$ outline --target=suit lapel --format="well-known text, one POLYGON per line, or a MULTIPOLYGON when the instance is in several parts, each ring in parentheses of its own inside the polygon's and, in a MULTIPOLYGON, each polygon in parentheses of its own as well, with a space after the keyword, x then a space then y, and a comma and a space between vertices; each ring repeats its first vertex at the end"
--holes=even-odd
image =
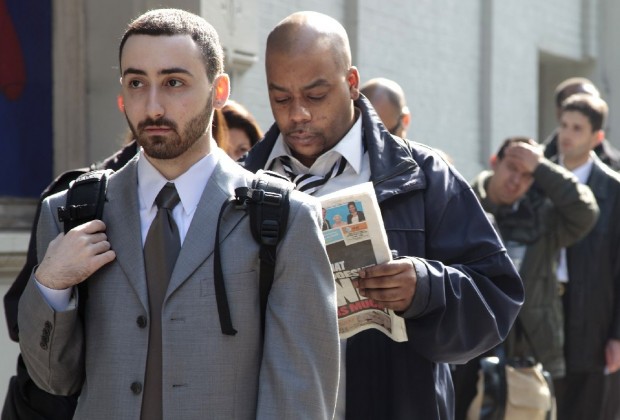
POLYGON ((594 163, 592 167, 591 173, 588 179, 587 184, 591 189, 595 196, 598 201, 603 201, 607 196, 608 185, 607 184, 608 180, 601 165, 606 165, 596 157, 594 159, 594 163))
MULTIPOLYGON (((204 190, 190 225, 175 266, 167 292, 167 297, 171 294, 189 278, 196 269, 202 265, 206 259, 210 257, 214 250, 216 231, 220 210, 224 202, 234 197, 234 189, 239 186, 246 185, 245 171, 227 157, 221 156, 204 190)), ((231 204, 224 213, 220 222, 220 244, 228 236, 246 213, 245 211, 235 209, 231 204)))
POLYGON ((141 233, 137 187, 137 157, 130 161, 127 165, 110 178, 106 199, 107 203, 104 209, 104 218, 107 228, 106 232, 112 248, 116 253, 116 259, 139 298, 144 308, 148 310, 148 299, 141 233))

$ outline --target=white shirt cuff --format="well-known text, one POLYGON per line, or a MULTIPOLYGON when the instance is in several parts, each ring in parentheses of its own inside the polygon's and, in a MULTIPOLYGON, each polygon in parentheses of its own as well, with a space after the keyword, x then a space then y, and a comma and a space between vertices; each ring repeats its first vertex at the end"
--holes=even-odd
POLYGON ((72 294, 73 288, 61 289, 52 289, 45 286, 38 281, 35 276, 36 284, 43 296, 47 303, 57 312, 63 312, 75 308, 75 300, 72 301, 72 294))

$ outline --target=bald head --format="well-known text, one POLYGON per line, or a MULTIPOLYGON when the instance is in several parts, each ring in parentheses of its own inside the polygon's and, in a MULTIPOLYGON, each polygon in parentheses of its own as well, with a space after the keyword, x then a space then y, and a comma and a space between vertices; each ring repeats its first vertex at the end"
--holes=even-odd
POLYGON ((410 121, 410 114, 406 103, 404 91, 399 84, 392 80, 384 78, 375 78, 366 82, 360 89, 361 93, 369 99, 387 129, 393 134, 404 138, 410 121))
POLYGON ((351 128, 356 120, 354 102, 359 96, 359 72, 351 63, 351 53, 347 34, 343 26, 333 18, 316 12, 299 12, 291 15, 280 22, 269 34, 266 47, 265 66, 271 109, 284 141, 291 150, 292 155, 309 169, 318 157, 335 146, 351 128))
POLYGON ((348 36, 344 27, 336 20, 329 16, 317 12, 307 11, 302 11, 290 15, 281 21, 270 33, 267 40, 266 54, 279 53, 291 56, 305 54, 309 51, 321 50, 333 57, 345 69, 351 68, 351 51, 348 36))

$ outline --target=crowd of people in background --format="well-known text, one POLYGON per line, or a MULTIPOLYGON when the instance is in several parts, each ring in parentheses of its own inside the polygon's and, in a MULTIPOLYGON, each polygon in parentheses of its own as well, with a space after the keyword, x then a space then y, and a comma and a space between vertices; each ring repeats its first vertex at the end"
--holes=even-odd
MULTIPOLYGON (((458 173, 448 153, 407 139, 414 129, 402 86, 392 80, 377 77, 362 84, 359 71, 352 65, 348 37, 341 24, 326 15, 310 12, 293 13, 272 29, 267 40, 266 65, 269 98, 275 121, 265 134, 245 106, 229 98, 223 69, 195 79, 218 92, 213 96, 193 91, 209 120, 190 138, 200 118, 174 130, 181 143, 197 140, 181 151, 168 151, 158 142, 171 136, 157 120, 177 115, 141 115, 136 90, 161 67, 177 69, 205 64, 210 71, 218 42, 204 20, 184 12, 164 10, 138 17, 120 45, 122 77, 131 81, 123 87, 121 109, 127 116, 131 137, 119 152, 89 169, 137 167, 137 179, 160 184, 177 183, 183 208, 188 200, 182 179, 198 166, 208 172, 196 192, 196 215, 208 204, 197 201, 211 177, 242 178, 222 156, 209 164, 210 141, 249 171, 268 169, 294 179, 290 173, 320 175, 316 197, 362 182, 374 181, 390 245, 399 258, 361 271, 358 290, 404 317, 411 341, 397 344, 380 333, 367 331, 337 344, 331 328, 311 335, 305 322, 314 316, 284 309, 286 301, 274 300, 271 321, 264 344, 253 336, 240 338, 264 358, 237 356, 249 373, 242 385, 234 379, 236 368, 224 359, 231 348, 225 339, 217 338, 198 369, 230 379, 225 388, 236 396, 221 395, 207 380, 192 378, 193 365, 154 374, 140 357, 117 360, 116 371, 131 359, 160 384, 143 390, 148 401, 158 401, 155 412, 131 399, 143 393, 141 378, 126 384, 125 373, 112 374, 112 382, 91 376, 109 374, 97 368, 113 343, 98 341, 100 347, 77 347, 85 338, 67 328, 83 328, 58 316, 76 310, 70 289, 85 278, 76 276, 66 283, 66 305, 41 313, 32 308, 49 304, 55 277, 72 277, 49 263, 46 246, 57 247, 47 200, 37 211, 43 231, 34 223, 26 265, 4 299, 11 336, 17 342, 20 330, 29 332, 35 339, 21 338, 22 353, 5 402, 2 419, 41 418, 69 419, 75 414, 84 418, 105 418, 99 410, 109 404, 131 411, 134 418, 195 418, 212 403, 225 418, 241 397, 246 418, 431 419, 468 419, 468 408, 477 391, 479 358, 501 348, 506 358, 536 359, 553 376, 559 420, 620 419, 620 224, 615 220, 620 213, 620 154, 604 136, 608 107, 592 82, 579 76, 562 82, 555 91, 559 127, 544 141, 518 136, 505 139, 485 170, 468 183, 458 173), (75 380, 50 381, 65 368, 65 348, 50 356, 37 334, 53 318, 48 329, 63 328, 63 342, 75 356, 71 370, 75 380), (189 21, 201 34, 206 26, 209 40, 197 41, 174 24, 189 21), (209 404, 193 402, 190 408, 173 405, 183 395, 209 399, 209 404), (316 347, 309 353, 277 361, 294 346, 316 347), (278 316, 288 316, 304 332, 288 330, 276 321, 278 316), (203 41, 211 44, 198 61, 194 49, 203 41), (161 47, 170 51, 169 63, 154 58, 161 47), (141 32, 140 25, 161 25, 160 32, 141 32), (162 391, 168 374, 176 388, 162 391), (208 396, 191 386, 209 386, 208 396), (169 171, 175 175, 162 177, 153 173, 169 171), (308 362, 313 368, 295 371, 308 362), (210 372, 209 363, 220 364, 210 372), (184 43, 167 44, 172 38, 184 43)), ((311 210, 299 210, 298 239, 306 238, 301 246, 291 240, 287 254, 292 261, 307 260, 300 269, 282 264, 282 272, 296 277, 294 285, 281 284, 274 294, 291 295, 314 264, 312 285, 324 289, 312 304, 329 312, 331 291, 319 282, 330 272, 318 247, 320 230, 346 224, 338 214, 332 221, 311 210)), ((123 277, 123 251, 114 226, 91 225, 84 234, 102 247, 95 255, 109 255, 101 272, 115 279, 123 277)), ((65 189, 82 169, 59 176, 42 195, 42 200, 65 189)), ((145 214, 158 194, 136 190, 153 198, 141 207, 135 234, 145 242, 145 214)), ((112 340, 118 327, 91 314, 83 329, 103 328, 112 340)), ((94 310, 112 310, 115 290, 91 288, 106 306, 93 305, 94 310)), ((190 328, 177 339, 191 341, 211 328, 207 319, 201 330, 190 328)), ((200 279, 182 302, 196 305, 190 293, 209 296, 200 279)), ((364 220, 364 214, 350 202, 347 223, 364 220)), ((161 356, 161 349, 138 339, 139 351, 161 356)), ((192 216, 174 214, 190 239, 192 216)), ((312 208, 317 203, 300 195, 298 208, 312 208)), ((139 306, 139 300, 128 299, 125 304, 139 306)), ((327 316, 321 322, 333 325, 334 319, 327 316)), ((294 301, 303 300, 301 288, 294 301)))

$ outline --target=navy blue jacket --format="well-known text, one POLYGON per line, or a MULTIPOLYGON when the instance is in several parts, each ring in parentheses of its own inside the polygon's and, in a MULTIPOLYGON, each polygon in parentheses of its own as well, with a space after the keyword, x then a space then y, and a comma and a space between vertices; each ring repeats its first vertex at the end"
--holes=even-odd
MULTIPOLYGON (((396 343, 377 330, 364 331, 348 339, 346 361, 346 419, 452 419, 454 409, 452 384, 448 363, 463 363, 500 343, 509 331, 523 301, 522 283, 503 246, 467 182, 429 147, 390 135, 367 100, 362 96, 354 105, 361 111, 363 128, 371 169, 371 177, 381 209, 390 247, 401 256, 411 256, 418 276, 416 292, 411 305, 404 313, 409 339, 407 343, 396 343)), ((279 133, 275 124, 249 153, 243 165, 252 172, 264 167, 279 133)))
POLYGON ((600 210, 600 215, 595 226, 584 239, 567 248, 567 259, 569 279, 566 291, 564 308, 566 329, 565 352, 567 371, 571 373, 590 372, 602 372, 605 365, 605 346, 610 338, 620 340, 620 224, 617 219, 620 214, 620 176, 594 156, 595 161, 587 183, 595 196, 600 210))

